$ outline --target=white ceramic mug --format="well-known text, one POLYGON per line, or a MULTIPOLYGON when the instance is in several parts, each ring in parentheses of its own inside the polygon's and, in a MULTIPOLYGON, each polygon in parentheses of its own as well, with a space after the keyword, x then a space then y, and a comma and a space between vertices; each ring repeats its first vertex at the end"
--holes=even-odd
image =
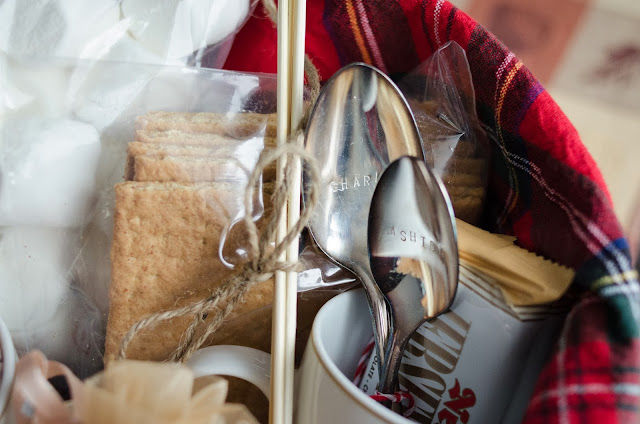
MULTIPOLYGON (((301 367, 296 376, 295 418, 297 423, 303 424, 326 423, 365 424, 385 423, 406 424, 411 422, 373 400, 359 389, 351 380, 364 348, 372 337, 372 327, 365 294, 362 290, 353 290, 341 294, 328 301, 320 310, 316 316, 304 354, 301 367)), ((270 355, 261 351, 239 346, 212 346, 197 351, 187 363, 197 376, 218 374, 241 378, 256 384, 269 399, 270 382, 269 377, 270 355)))
POLYGON ((2 370, 0 373, 0 423, 4 423, 6 419, 5 415, 6 415, 8 407, 15 374, 16 360, 17 357, 10 333, 4 322, 0 318, 0 351, 2 355, 2 370))

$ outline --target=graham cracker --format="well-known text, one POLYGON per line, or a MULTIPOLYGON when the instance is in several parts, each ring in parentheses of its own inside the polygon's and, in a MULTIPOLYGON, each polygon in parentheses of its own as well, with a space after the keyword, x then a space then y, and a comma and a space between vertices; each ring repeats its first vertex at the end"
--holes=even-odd
MULTIPOLYGON (((176 156, 150 152, 146 154, 128 154, 125 170, 125 180, 129 181, 186 182, 208 182, 225 181, 246 182, 253 170, 253 164, 245 164, 234 157, 225 158, 215 154, 204 155, 200 156, 190 155, 176 156)), ((262 176, 265 182, 275 180, 277 167, 275 161, 264 168, 262 176)))
POLYGON ((485 175, 487 169, 487 161, 483 159, 477 158, 457 158, 453 157, 455 158, 450 159, 445 168, 445 173, 473 174, 485 175))
POLYGON ((183 130, 195 132, 201 132, 224 135, 236 138, 244 138, 260 134, 269 137, 276 137, 277 133, 276 126, 277 114, 264 114, 244 112, 227 114, 223 113, 199 112, 200 113, 155 111, 136 118, 136 128, 143 130, 183 130))
POLYGON ((461 198, 472 197, 483 198, 485 194, 486 190, 482 187, 474 187, 456 186, 452 186, 448 187, 445 185, 451 199, 457 199, 461 198))
POLYGON ((216 147, 222 146, 235 147, 242 143, 254 143, 261 145, 272 147, 276 146, 276 141, 275 137, 258 135, 250 137, 236 138, 220 134, 177 129, 159 130, 153 130, 139 129, 135 131, 135 141, 146 143, 184 145, 216 147))
POLYGON ((482 215, 482 207, 484 204, 484 197, 468 196, 453 198, 452 201, 452 205, 456 218, 457 218, 468 223, 478 222, 482 215))
MULTIPOLYGON (((233 271, 222 264, 218 256, 221 231, 239 211, 240 193, 228 184, 194 184, 125 182, 115 186, 116 200, 113 241, 111 250, 112 278, 110 289, 110 306, 105 347, 105 358, 112 358, 118 353, 120 342, 131 326, 140 319, 150 314, 172 308, 184 306, 205 297, 221 284, 233 271)), ((129 359, 165 360, 179 344, 182 335, 191 318, 175 318, 137 335, 127 352, 129 359)), ((229 322, 239 323, 233 319, 271 305, 273 294, 273 280, 254 285, 245 303, 237 306, 229 322)), ((271 337, 262 331, 250 330, 244 333, 243 345, 253 347, 263 347, 265 338, 271 337)))
POLYGON ((133 170, 130 180, 141 182, 149 181, 164 182, 183 182, 187 183, 210 182, 230 182, 247 183, 251 170, 243 166, 237 159, 221 159, 216 156, 195 157, 187 156, 177 156, 157 157, 141 155, 137 155, 130 158, 133 170))
POLYGON ((133 141, 128 144, 127 151, 128 155, 143 155, 159 157, 172 156, 209 156, 215 154, 224 157, 232 157, 234 150, 234 146, 220 145, 200 145, 178 144, 156 143, 149 143, 137 141, 133 141))
POLYGON ((441 178, 446 187, 456 187, 460 186, 465 187, 485 187, 485 181, 482 175, 478 174, 447 173, 445 173, 441 178))
POLYGON ((127 157, 125 169, 125 180, 130 181, 134 181, 135 161, 135 157, 144 155, 152 157, 161 158, 169 156, 210 156, 215 154, 219 154, 223 157, 230 157, 233 151, 232 148, 224 146, 182 145, 158 143, 147 143, 138 141, 128 142, 127 153, 127 157))

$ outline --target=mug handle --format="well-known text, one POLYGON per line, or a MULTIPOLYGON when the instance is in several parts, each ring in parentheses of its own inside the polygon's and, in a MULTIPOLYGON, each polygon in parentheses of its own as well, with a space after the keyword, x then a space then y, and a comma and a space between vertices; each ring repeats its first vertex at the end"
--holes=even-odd
POLYGON ((16 364, 18 356, 14 346, 10 332, 4 322, 0 318, 0 357, 2 364, 0 374, 0 424, 3 424, 7 418, 7 411, 10 406, 11 393, 13 389, 13 385, 15 374, 16 364))
POLYGON ((211 375, 223 375, 240 378, 249 382, 258 387, 270 402, 270 364, 271 358, 268 353, 255 349, 243 346, 221 345, 202 348, 196 351, 186 363, 187 366, 192 369, 195 377, 211 375))

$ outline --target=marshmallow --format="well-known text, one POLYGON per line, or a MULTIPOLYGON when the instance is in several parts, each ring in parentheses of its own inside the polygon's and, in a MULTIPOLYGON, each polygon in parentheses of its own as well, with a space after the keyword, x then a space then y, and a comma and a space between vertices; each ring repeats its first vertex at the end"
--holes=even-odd
POLYGON ((117 27, 120 20, 120 10, 117 0, 84 0, 80 2, 76 0, 57 0, 64 15, 67 28, 56 52, 56 56, 98 59, 102 57, 101 53, 105 47, 115 44, 122 36, 123 31, 117 27))
POLYGON ((89 123, 102 133, 107 127, 114 123, 117 118, 134 103, 137 97, 144 89, 157 72, 158 68, 127 63, 97 62, 88 68, 79 68, 74 71, 70 83, 70 97, 74 99, 72 109, 75 115, 84 121, 89 123))
POLYGON ((221 41, 231 34, 236 32, 248 17, 249 9, 249 0, 213 0, 199 1, 193 0, 191 12, 191 28, 193 41, 204 40, 205 44, 201 44, 197 47, 203 47, 213 45, 221 41))
POLYGON ((0 86, 4 88, 4 93, 0 98, 0 130, 3 125, 2 118, 3 116, 20 109, 34 101, 34 97, 26 93, 14 84, 10 70, 11 66, 10 60, 5 53, 0 52, 0 86))
POLYGON ((1 53, 3 65, 0 69, 0 81, 4 82, 3 86, 4 92, 2 98, 2 114, 23 110, 27 110, 29 115, 56 117, 67 113, 66 102, 66 91, 68 84, 68 77, 62 67, 42 66, 35 66, 21 63, 1 53))
POLYGON ((17 0, 6 0, 0 3, 0 50, 19 56, 50 56, 91 59, 121 60, 126 62, 184 65, 186 59, 210 46, 220 47, 213 54, 216 58, 207 57, 207 63, 221 65, 226 59, 232 38, 248 17, 250 8, 250 0, 167 0, 160 2, 153 0, 84 0, 80 2, 73 0, 46 0, 39 2, 21 2, 17 0))
POLYGON ((0 225, 38 225, 64 227, 81 227, 89 214, 94 196, 95 176, 101 149, 98 133, 94 127, 77 121, 57 119, 24 119, 8 122, 3 129, 3 144, 0 151, 0 225))
POLYGON ((172 0, 160 2, 153 0, 124 0, 121 5, 122 15, 125 19, 131 19, 130 34, 150 50, 159 55, 172 59, 188 57, 197 50, 216 44, 235 32, 247 19, 249 11, 249 0, 172 0))
POLYGON ((80 246, 78 233, 71 230, 40 227, 8 227, 3 230, 0 238, 0 315, 9 329, 17 351, 21 354, 33 349, 41 350, 49 358, 68 364, 75 372, 87 376, 101 368, 102 363, 100 349, 103 344, 99 341, 104 333, 104 323, 99 310, 79 289, 71 285, 71 280, 90 278, 87 270, 79 272, 75 268, 85 255, 84 246, 80 246))
POLYGON ((6 0, 1 2, 0 3, 0 50, 6 53, 9 51, 10 39, 10 35, 12 30, 16 4, 15 6, 16 0, 6 0))
POLYGON ((0 46, 6 46, 10 53, 18 55, 76 57, 96 58, 92 51, 93 45, 116 41, 107 39, 110 37, 109 31, 120 19, 120 11, 116 0, 84 0, 80 2, 73 0, 56 0, 33 2, 29 2, 14 0, 5 0, 3 7, 7 12, 0 13, 0 20, 5 20, 4 16, 12 14, 9 28, 0 33, 2 39, 0 46))
POLYGON ((43 325, 51 319, 56 312, 69 287, 70 246, 72 242, 72 238, 68 231, 61 229, 30 227, 10 227, 3 230, 0 240, 0 293, 0 315, 10 330, 30 330, 43 325))
MULTIPOLYGON (((104 52, 102 56, 105 60, 117 62, 130 63, 155 64, 184 65, 183 61, 169 61, 149 50, 139 42, 131 37, 129 33, 125 31, 117 41, 109 46, 109 50, 104 52)), ((128 22, 123 19, 121 27, 128 27, 128 22)))
POLYGON ((66 293, 51 319, 37 327, 23 330, 10 331, 17 351, 19 355, 35 349, 42 351, 48 359, 58 361, 65 364, 79 377, 86 378, 103 368, 103 361, 101 352, 105 329, 99 313, 90 300, 86 298, 81 291, 71 287, 66 293))

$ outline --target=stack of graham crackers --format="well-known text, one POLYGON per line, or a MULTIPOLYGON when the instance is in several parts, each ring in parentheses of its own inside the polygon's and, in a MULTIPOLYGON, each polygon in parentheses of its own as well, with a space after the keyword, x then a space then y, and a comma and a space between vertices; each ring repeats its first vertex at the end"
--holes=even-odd
MULTIPOLYGON (((477 224, 481 219, 487 187, 488 157, 488 141, 484 132, 481 128, 473 128, 474 132, 473 136, 465 135, 460 138, 451 151, 441 151, 438 145, 441 138, 447 139, 452 136, 451 129, 442 123, 438 123, 438 103, 431 101, 422 102, 414 100, 409 101, 426 150, 426 162, 433 168, 437 161, 442 166, 442 161, 446 158, 446 166, 441 172, 440 176, 449 194, 456 217, 468 223, 477 224)), ((470 124, 474 124, 473 118, 469 118, 470 124)))
MULTIPOLYGON (((110 291, 110 306, 104 355, 107 361, 117 355, 122 338, 134 323, 150 314, 190 304, 207 296, 234 272, 220 261, 221 234, 244 213, 242 200, 248 177, 263 147, 275 144, 276 125, 275 114, 242 113, 230 115, 209 113, 150 112, 136 120, 135 140, 129 143, 124 182, 115 186, 114 234, 111 253, 112 271, 110 291)), ((211 337, 210 344, 239 344, 269 351, 270 327, 265 328, 265 318, 270 322, 273 282, 267 281, 253 287, 247 296, 246 302, 238 306, 226 324, 211 337)), ((193 317, 185 317, 166 322, 138 335, 129 346, 127 357, 133 359, 166 360, 179 344, 184 331, 193 317)), ((274 177, 275 166, 262 174, 266 182, 274 177)), ((243 240, 226 240, 225 244, 241 244, 243 240)))

